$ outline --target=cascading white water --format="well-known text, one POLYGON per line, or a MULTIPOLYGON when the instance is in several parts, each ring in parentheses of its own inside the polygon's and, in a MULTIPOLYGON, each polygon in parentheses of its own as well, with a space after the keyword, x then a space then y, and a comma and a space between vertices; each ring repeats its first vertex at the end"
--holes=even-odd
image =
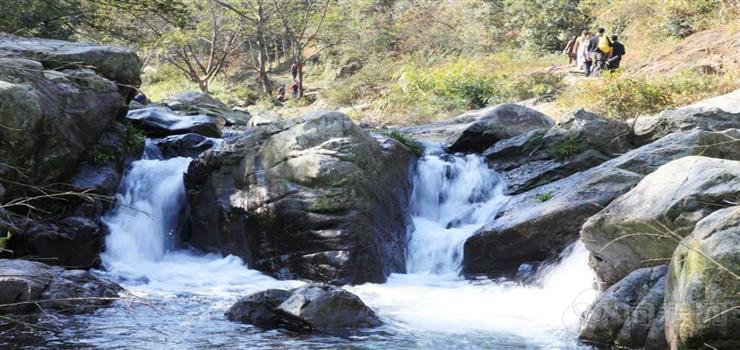
POLYGON ((578 325, 580 314, 596 295, 592 287, 593 273, 587 265, 588 252, 579 241, 564 253, 560 263, 547 269, 547 274, 543 276, 539 287, 489 281, 468 282, 459 276, 465 240, 497 213, 507 199, 503 192, 504 184, 479 155, 447 155, 438 147, 430 146, 418 165, 412 197, 412 208, 414 228, 408 251, 407 268, 409 274, 392 274, 387 283, 378 285, 369 284, 353 287, 353 291, 391 317, 414 331, 428 331, 445 334, 475 334, 482 332, 500 337, 500 342, 492 342, 493 346, 502 346, 525 343, 557 348, 576 347, 574 328, 578 325))
POLYGON ((496 174, 489 170, 482 158, 476 155, 456 156, 446 154, 439 148, 429 148, 433 150, 428 152, 419 163, 415 178, 412 196, 412 208, 414 229, 408 251, 407 270, 413 273, 425 272, 438 274, 457 273, 462 261, 462 250, 465 240, 494 215, 507 199, 503 194, 503 185, 496 174))
POLYGON ((126 281, 147 281, 142 291, 200 291, 211 293, 226 289, 256 290, 261 287, 293 286, 301 283, 277 281, 256 271, 247 269, 239 258, 231 256, 223 258, 215 255, 198 256, 186 251, 172 250, 172 237, 176 230, 185 199, 183 176, 192 158, 178 157, 162 160, 160 152, 154 143, 147 139, 143 158, 132 163, 121 184, 116 207, 103 218, 110 232, 106 239, 106 251, 102 256, 103 264, 113 277, 126 281))
POLYGON ((593 298, 592 273, 588 267, 586 250, 578 243, 556 267, 551 268, 538 287, 483 281, 468 281, 459 276, 464 241, 494 215, 507 199, 502 193, 503 185, 496 174, 487 168, 482 158, 474 155, 462 156, 445 154, 440 147, 428 147, 428 152, 419 162, 412 196, 413 234, 408 249, 407 274, 393 274, 385 284, 368 284, 344 287, 356 294, 377 311, 388 325, 384 336, 351 339, 327 337, 298 339, 252 329, 248 331, 224 319, 223 312, 237 297, 268 288, 290 288, 304 283, 297 281, 278 281, 249 268, 238 258, 212 255, 195 255, 190 252, 173 250, 169 242, 184 201, 183 174, 187 169, 190 158, 175 158, 164 160, 151 143, 147 143, 144 159, 134 162, 122 181, 118 206, 105 217, 110 233, 106 240, 107 250, 102 256, 107 275, 119 281, 134 294, 154 301, 163 311, 153 312, 138 307, 134 318, 127 312, 111 310, 100 316, 92 317, 80 337, 82 343, 122 348, 138 347, 145 348, 165 340, 169 347, 196 349, 218 347, 251 349, 254 344, 264 344, 263 348, 309 348, 333 344, 337 347, 359 346, 372 349, 461 348, 577 348, 572 326, 577 324, 578 314, 593 298), (124 324, 124 334, 111 329, 110 324, 124 324))

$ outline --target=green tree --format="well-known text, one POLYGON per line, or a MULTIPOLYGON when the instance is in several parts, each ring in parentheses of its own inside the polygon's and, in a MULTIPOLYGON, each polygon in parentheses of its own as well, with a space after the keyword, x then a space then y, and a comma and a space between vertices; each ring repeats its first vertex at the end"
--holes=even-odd
POLYGON ((545 0, 537 1, 515 0, 504 0, 500 4, 505 12, 506 24, 509 29, 515 32, 518 42, 526 48, 538 51, 557 51, 562 50, 567 42, 581 31, 588 28, 591 22, 590 13, 586 7, 580 5, 581 0, 545 0))

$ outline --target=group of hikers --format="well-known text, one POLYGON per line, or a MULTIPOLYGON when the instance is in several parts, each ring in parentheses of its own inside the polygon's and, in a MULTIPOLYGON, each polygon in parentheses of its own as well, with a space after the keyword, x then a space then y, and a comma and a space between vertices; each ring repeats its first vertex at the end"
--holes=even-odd
MULTIPOLYGON (((288 87, 291 93, 291 95, 294 99, 298 99, 300 96, 300 84, 297 79, 298 73, 298 68, 296 64, 291 65, 291 73, 293 80, 291 84, 288 87)), ((277 92, 277 99, 282 102, 286 100, 286 87, 281 85, 277 92)))
POLYGON ((580 35, 575 37, 568 42, 563 52, 569 57, 569 64, 577 63, 575 64, 582 68, 586 77, 599 75, 603 70, 613 70, 618 69, 622 58, 625 54, 625 46, 619 42, 617 35, 607 36, 604 28, 598 28, 595 35, 585 30, 580 35))

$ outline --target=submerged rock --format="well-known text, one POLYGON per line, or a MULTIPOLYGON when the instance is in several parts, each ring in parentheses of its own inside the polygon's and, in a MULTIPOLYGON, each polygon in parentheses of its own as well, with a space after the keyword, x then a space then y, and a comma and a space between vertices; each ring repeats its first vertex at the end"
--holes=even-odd
POLYGON ((516 104, 503 104, 470 113, 474 115, 474 120, 456 132, 447 139, 446 146, 451 152, 459 152, 468 153, 481 152, 500 140, 509 138, 537 129, 543 129, 551 127, 554 123, 549 117, 535 110, 516 104))
POLYGON ((117 284, 100 279, 83 270, 66 270, 60 267, 51 266, 38 262, 14 259, 0 259, 0 304, 16 304, 11 306, 0 306, 0 314, 10 313, 17 314, 35 313, 52 310, 64 313, 79 313, 90 312, 100 307, 110 305, 123 289, 117 284))
POLYGON ((179 134, 196 133, 208 137, 213 137, 220 138, 222 134, 216 121, 211 117, 204 115, 185 116, 176 114, 167 108, 163 107, 147 107, 128 112, 127 118, 138 124, 141 127, 151 136, 165 136, 179 134))
POLYGON ((504 177, 507 187, 507 194, 518 194, 544 184, 566 177, 579 171, 585 170, 624 153, 633 148, 629 141, 629 129, 625 123, 611 119, 604 118, 580 109, 567 115, 552 128, 535 130, 498 142, 483 153, 491 167, 504 177))
POLYGON ((226 317, 230 320, 250 324, 267 329, 282 328, 302 332, 321 332, 334 333, 380 326, 382 323, 373 310, 366 306, 359 297, 341 288, 323 284, 309 284, 304 286, 290 290, 271 289, 250 295, 239 300, 226 312, 226 317))
POLYGON ((691 156, 669 162, 647 176, 633 189, 611 203, 585 223, 581 231, 581 239, 593 257, 591 263, 601 281, 608 287, 636 269, 661 264, 669 260, 680 239, 690 234, 698 221, 740 197, 740 161, 727 160, 696 156, 691 156))
POLYGON ((740 205, 719 210, 699 221, 690 235, 683 239, 674 252, 669 268, 666 291, 666 335, 672 349, 702 349, 707 348, 705 344, 717 349, 740 349, 740 339, 738 335, 740 328, 740 293, 740 205))
POLYGON ((672 134, 652 143, 631 151, 591 169, 574 174, 568 177, 511 197, 499 214, 467 240, 464 247, 463 271, 467 276, 486 275, 496 277, 504 276, 513 277, 519 265, 523 263, 540 262, 556 258, 561 251, 578 239, 580 228, 587 219, 636 185, 643 177, 671 160, 695 154, 728 159, 740 159, 740 149, 733 140, 740 138, 740 130, 732 129, 722 132, 692 131, 672 134))
POLYGON ((609 288, 592 304, 587 312, 578 339, 606 345, 613 345, 632 349, 663 350, 668 349, 664 329, 664 300, 667 265, 657 267, 637 269, 620 281, 609 288))
POLYGON ((249 129, 239 136, 225 140, 219 148, 207 151, 191 163, 185 178, 190 214, 189 226, 180 238, 191 245, 202 249, 237 255, 245 259, 250 266, 280 278, 290 279, 301 278, 337 284, 383 282, 391 272, 404 272, 408 219, 407 206, 411 189, 410 172, 414 156, 408 148, 392 139, 376 140, 353 123, 346 115, 336 112, 316 112, 288 125, 270 124, 249 129))

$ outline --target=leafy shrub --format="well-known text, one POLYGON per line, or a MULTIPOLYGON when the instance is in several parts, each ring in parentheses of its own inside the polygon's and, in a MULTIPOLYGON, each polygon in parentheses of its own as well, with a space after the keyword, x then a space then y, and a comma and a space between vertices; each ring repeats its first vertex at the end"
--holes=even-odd
POLYGON ((420 142, 409 135, 405 133, 394 129, 380 133, 387 137, 395 140, 408 147, 415 155, 420 156, 424 153, 424 145, 420 142))
POLYGON ((129 121, 124 121, 125 133, 125 143, 127 148, 129 152, 138 153, 144 150, 145 144, 145 135, 143 131, 134 125, 129 121))

